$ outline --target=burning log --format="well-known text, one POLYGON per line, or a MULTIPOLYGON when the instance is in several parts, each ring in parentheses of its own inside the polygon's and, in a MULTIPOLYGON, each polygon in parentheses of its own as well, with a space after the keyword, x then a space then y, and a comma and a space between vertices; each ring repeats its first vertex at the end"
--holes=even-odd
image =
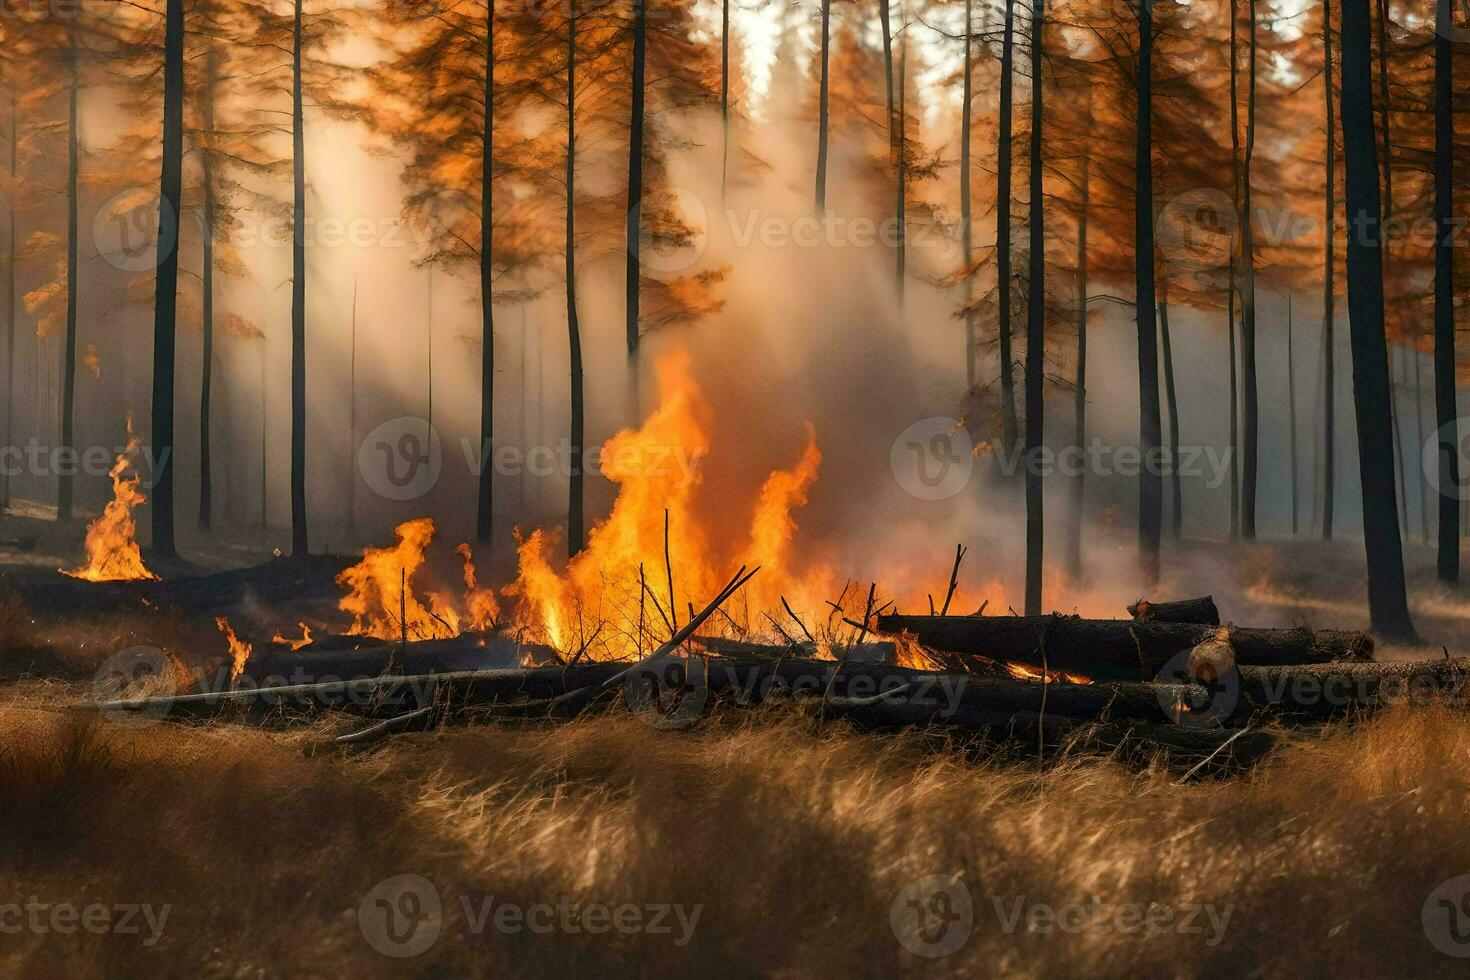
MULTIPOLYGON (((1091 676, 1154 675, 1174 657, 1184 654, 1214 636, 1216 628, 1197 624, 1086 619, 1055 615, 1038 617, 955 617, 891 615, 878 617, 878 632, 895 635, 908 631, 924 645, 944 651, 1041 666, 1043 641, 1048 669, 1072 671, 1091 676)), ((1300 629, 1233 628, 1229 639, 1241 665, 1266 666, 1370 660, 1373 643, 1364 633, 1300 629)))
POLYGON ((1220 614, 1211 595, 1197 598, 1164 602, 1154 602, 1141 598, 1126 609, 1135 622, 1183 623, 1220 626, 1220 614))
MULTIPOLYGON (((817 643, 801 642, 786 645, 758 643, 721 637, 695 635, 690 640, 701 646, 711 654, 768 658, 777 659, 785 657, 812 658, 818 651, 817 643)), ((898 664, 898 644, 888 641, 853 644, 848 653, 848 662, 855 663, 898 664)))

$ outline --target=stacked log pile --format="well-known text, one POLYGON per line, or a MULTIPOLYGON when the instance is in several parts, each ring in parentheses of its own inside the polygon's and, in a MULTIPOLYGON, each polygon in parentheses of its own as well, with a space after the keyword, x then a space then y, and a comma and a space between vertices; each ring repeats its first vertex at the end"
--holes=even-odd
POLYGON ((356 637, 327 637, 299 651, 273 653, 252 661, 246 674, 200 690, 163 697, 105 699, 90 706, 107 712, 176 716, 339 710, 370 717, 372 724, 336 739, 343 745, 369 744, 389 735, 452 722, 486 723, 575 716, 601 704, 620 703, 662 727, 688 726, 713 709, 784 705, 872 729, 924 729, 1044 752, 1088 746, 1148 758, 1161 752, 1198 770, 1247 766, 1267 753, 1277 738, 1262 721, 1321 720, 1402 700, 1454 700, 1470 680, 1470 659, 1387 665, 1372 662, 1372 641, 1361 633, 1221 626, 1213 600, 1134 604, 1129 620, 1089 620, 1074 616, 877 616, 842 650, 822 650, 814 643, 767 644, 698 634, 711 613, 739 587, 739 577, 654 653, 634 663, 562 662, 556 651, 502 634, 467 634, 451 640, 396 644, 356 637), (934 653, 933 661, 963 669, 917 670, 898 665, 899 651, 916 642, 934 653))

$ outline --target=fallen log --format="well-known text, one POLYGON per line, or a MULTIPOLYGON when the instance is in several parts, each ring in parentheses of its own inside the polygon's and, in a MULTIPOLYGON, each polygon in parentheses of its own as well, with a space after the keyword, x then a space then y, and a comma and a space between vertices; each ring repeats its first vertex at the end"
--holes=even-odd
POLYGON ((1352 710, 1369 710, 1397 703, 1464 705, 1470 692, 1470 657, 1394 663, 1337 663, 1280 667, 1243 667, 1239 669, 1240 707, 1235 713, 1237 719, 1252 708, 1326 719, 1352 710))
POLYGON ((1197 598, 1163 602, 1154 602, 1141 598, 1126 608, 1129 614, 1136 622, 1152 622, 1185 623, 1217 626, 1221 623, 1219 611, 1211 595, 1197 598))
POLYGON ((560 663, 560 658, 549 645, 520 643, 514 636, 501 633, 466 633, 452 639, 417 641, 404 646, 372 637, 354 636, 330 636, 298 651, 279 648, 257 653, 246 663, 245 674, 255 686, 284 683, 302 683, 317 680, 377 677, 393 666, 397 672, 408 675, 489 669, 508 669, 523 666, 548 666, 560 663))
MULTIPOLYGON (((1172 658, 1186 653, 1215 634, 1215 627, 1197 624, 1082 619, 1074 616, 1006 617, 957 617, 889 615, 878 618, 878 632, 893 635, 908 631, 923 645, 948 652, 1040 666, 1098 677, 1139 676, 1154 677, 1172 658)), ((1372 640, 1362 633, 1300 629, 1233 628, 1229 639, 1240 665, 1269 666, 1371 660, 1372 640)))

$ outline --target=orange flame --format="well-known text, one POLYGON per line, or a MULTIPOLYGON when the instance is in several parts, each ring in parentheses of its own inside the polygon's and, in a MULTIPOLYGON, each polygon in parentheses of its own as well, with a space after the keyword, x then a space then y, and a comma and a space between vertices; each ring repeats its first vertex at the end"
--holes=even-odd
MULTIPOLYGON (((687 619, 688 604, 702 604, 737 564, 762 565, 761 590, 751 602, 778 602, 782 588, 791 588, 796 580, 789 567, 789 546, 796 527, 790 512, 804 504, 822 459, 810 426, 803 456, 793 469, 771 474, 756 503, 745 548, 721 552, 704 529, 724 520, 705 514, 710 502, 700 499, 700 462, 710 449, 706 430, 709 410, 702 391, 689 372, 689 355, 678 351, 660 359, 655 366, 661 402, 640 428, 621 431, 603 447, 602 474, 620 488, 609 516, 590 531, 585 548, 559 572, 551 564, 550 550, 558 536, 539 529, 518 537, 520 566, 517 581, 505 591, 519 599, 515 619, 518 624, 541 632, 550 643, 563 651, 595 634, 599 642, 585 651, 593 660, 630 657, 654 644, 687 619), (675 592, 670 594, 670 571, 675 592)), ((740 542, 740 536, 721 535, 722 541, 740 542)))
POLYGON ((1065 682, 1075 684, 1093 684, 1092 680, 1086 676, 1057 671, 1049 671, 1043 672, 1040 668, 1025 664, 1013 662, 1005 662, 1004 667, 1012 676, 1018 679, 1039 681, 1044 680, 1049 683, 1065 682))
POLYGON ((252 645, 240 640, 237 636, 231 625, 225 617, 220 616, 215 619, 216 625, 220 632, 226 636, 232 661, 231 672, 231 678, 232 682, 243 674, 245 666, 253 651, 252 645))
POLYGON ((279 631, 273 636, 272 642, 277 645, 284 646, 289 646, 292 651, 297 651, 313 643, 313 636, 310 627, 304 622, 297 622, 303 634, 301 638, 294 639, 283 636, 279 631))
POLYGON ((409 640, 450 638, 460 634, 458 615, 431 596, 432 612, 413 593, 413 575, 424 563, 426 550, 436 531, 435 522, 430 518, 418 518, 400 524, 395 530, 397 545, 387 548, 365 548, 362 561, 339 574, 336 582, 349 591, 339 602, 339 608, 353 616, 353 624, 348 633, 395 640, 406 634, 409 640))
POLYGON ((87 562, 76 569, 62 570, 63 574, 90 582, 161 580, 144 564, 136 537, 136 526, 132 513, 133 508, 146 502, 146 497, 140 492, 141 476, 124 476, 141 444, 140 438, 133 433, 131 416, 127 422, 128 439, 125 450, 118 455, 109 475, 113 485, 114 499, 107 503, 102 513, 89 525, 85 542, 87 562))
POLYGON ((469 629, 477 631, 493 630, 498 622, 500 611, 493 589, 479 585, 471 549, 467 543, 462 543, 455 549, 463 561, 463 576, 466 590, 465 599, 469 629))

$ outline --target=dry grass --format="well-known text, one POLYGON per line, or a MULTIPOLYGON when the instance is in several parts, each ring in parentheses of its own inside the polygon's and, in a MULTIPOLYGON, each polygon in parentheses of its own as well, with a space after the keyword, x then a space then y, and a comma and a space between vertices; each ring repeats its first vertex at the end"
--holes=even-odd
POLYGON ((118 728, 54 710, 68 692, 29 683, 8 690, 0 731, 0 902, 144 903, 171 908, 161 939, 149 949, 138 935, 5 934, 0 940, 0 972, 25 976, 564 975, 575 973, 814 976, 894 973, 1195 976, 1219 973, 1413 975, 1459 972, 1424 936, 1420 909, 1435 884, 1470 870, 1466 807, 1470 719, 1440 710, 1393 710, 1366 724, 1293 742, 1249 777, 1177 786, 1178 772, 1129 769, 1108 760, 1075 758, 1044 767, 940 750, 925 737, 875 737, 778 715, 721 716, 695 731, 662 732, 619 714, 545 728, 459 730, 403 737, 368 755, 307 757, 301 750, 343 721, 274 733, 234 724, 118 728), (474 933, 459 897, 503 903, 679 903, 703 907, 691 941, 681 947, 673 935, 474 933), (1200 931, 1005 932, 996 906, 1084 903, 1093 896, 1107 905, 1213 906, 1230 919, 1217 941, 1206 917, 1200 931), (364 940, 355 912, 375 883, 404 872, 426 876, 443 896, 444 926, 438 943, 414 960, 385 958, 364 940), (974 898, 975 931, 956 954, 934 962, 909 955, 894 937, 889 908, 908 881, 930 874, 959 874, 974 898))

